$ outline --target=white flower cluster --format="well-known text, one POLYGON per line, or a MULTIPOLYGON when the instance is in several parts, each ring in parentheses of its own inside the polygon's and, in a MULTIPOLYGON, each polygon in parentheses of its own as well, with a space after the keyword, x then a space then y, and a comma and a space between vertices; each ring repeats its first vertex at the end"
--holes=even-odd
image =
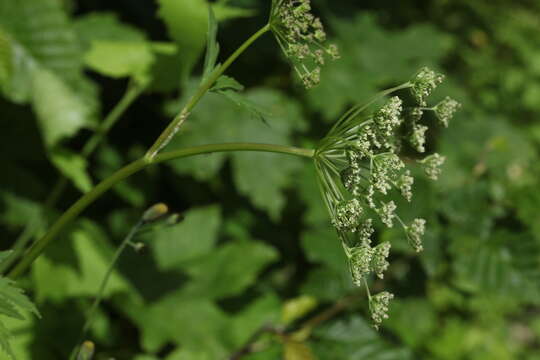
POLYGON ((343 231, 348 231, 355 232, 357 228, 360 223, 363 212, 363 209, 358 199, 354 198, 353 199, 340 203, 336 208, 336 214, 333 220, 333 224, 338 230, 343 231))
POLYGON ((397 184, 402 196, 409 202, 411 201, 412 197, 412 186, 414 183, 414 177, 411 176, 410 170, 406 170, 401 176, 399 179, 397 184))
POLYGON ((413 220, 413 222, 407 228, 407 236, 411 245, 416 252, 420 252, 423 250, 422 241, 422 236, 424 235, 425 229, 426 220, 417 218, 413 220))
POLYGON ((310 0, 273 0, 270 21, 270 26, 284 54, 289 58, 302 81, 304 85, 308 89, 317 85, 320 81, 320 66, 324 65, 326 56, 335 59, 339 58, 339 52, 335 45, 324 46, 326 35, 321 21, 311 13, 311 7, 310 0))
POLYGON ((426 104, 426 99, 433 91, 444 79, 444 75, 438 74, 432 70, 426 67, 424 67, 418 72, 411 82, 412 84, 412 93, 420 105, 425 106, 426 104))
POLYGON ((453 117, 455 113, 461 106, 461 104, 455 100, 449 97, 447 97, 437 104, 433 109, 436 115, 441 123, 444 127, 448 127, 449 120, 453 117))
POLYGON ((383 133, 385 137, 391 137, 394 131, 402 122, 401 116, 402 108, 402 102, 400 98, 396 96, 394 96, 380 109, 374 114, 373 119, 377 126, 383 133))
POLYGON ((446 159, 445 157, 438 154, 439 153, 435 153, 430 155, 419 161, 419 163, 423 165, 424 171, 428 178, 433 180, 437 180, 441 173, 442 172, 441 167, 444 163, 446 159))
POLYGON ((386 291, 380 293, 373 296, 369 299, 369 305, 372 319, 374 323, 374 327, 377 329, 384 319, 388 319, 388 313, 390 300, 393 299, 394 295, 386 291))
MULTIPOLYGON (((404 84, 396 89, 410 88, 418 103, 404 111, 403 101, 398 96, 390 96, 387 102, 371 113, 367 113, 368 105, 376 103, 376 99, 367 105, 353 108, 336 123, 326 137, 322 139, 315 153, 315 162, 324 199, 347 256, 353 281, 357 285, 367 284, 367 277, 373 275, 382 279, 389 266, 390 242, 382 242, 372 247, 373 219, 378 218, 381 224, 391 228, 395 225, 401 225, 409 243, 416 252, 421 251, 426 220, 416 219, 408 225, 399 217, 396 200, 389 197, 394 193, 400 194, 407 202, 412 201, 414 178, 399 154, 403 142, 407 141, 420 153, 425 152, 427 126, 421 123, 423 113, 427 110, 434 111, 444 126, 460 105, 449 98, 431 108, 425 106, 426 98, 442 80, 442 76, 426 68, 418 73, 413 80, 404 84)), ((387 306, 392 295, 384 292, 371 298, 372 317, 377 326, 386 316, 387 306)), ((437 179, 440 174, 440 168, 445 158, 435 153, 419 161, 429 179, 437 179)), ((396 88, 383 93, 389 96, 396 88)))
POLYGON ((411 144, 415 149, 417 151, 421 153, 425 152, 425 143, 426 141, 425 134, 428 129, 428 127, 423 125, 418 124, 414 124, 412 127, 412 132, 409 138, 409 140, 411 144))
POLYGON ((384 273, 389 266, 389 262, 387 260, 390 251, 391 245, 389 242, 383 242, 378 245, 373 249, 372 266, 373 271, 378 277, 382 279, 384 277, 384 273))

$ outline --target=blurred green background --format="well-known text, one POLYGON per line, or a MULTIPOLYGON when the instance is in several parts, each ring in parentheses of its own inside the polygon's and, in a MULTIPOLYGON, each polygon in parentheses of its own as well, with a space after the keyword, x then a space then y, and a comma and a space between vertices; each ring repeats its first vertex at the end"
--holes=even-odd
MULTIPOLYGON (((427 152, 437 151, 448 157, 442 178, 436 183, 416 182, 414 206, 403 215, 425 217, 429 223, 424 252, 418 256, 408 249, 401 232, 379 229, 378 236, 392 241, 391 265, 385 277, 370 285, 374 291, 384 289, 395 293, 389 319, 377 333, 370 326, 365 292, 352 286, 343 251, 329 220, 316 184, 315 172, 309 160, 259 153, 216 154, 171 162, 150 168, 120 184, 94 204, 36 262, 21 284, 36 302, 44 318, 4 321, 13 333, 13 346, 20 359, 65 359, 73 347, 113 251, 147 207, 161 200, 186 217, 179 225, 148 228, 135 239, 147 243, 146 251, 126 250, 116 268, 89 336, 96 345, 96 359, 177 360, 227 359, 263 324, 284 330, 281 336, 266 335, 264 350, 241 359, 335 360, 460 359, 481 360, 540 359, 540 2, 491 0, 373 1, 318 1, 313 4, 343 57, 323 68, 321 86, 307 92, 302 89, 270 33, 256 43, 234 64, 228 73, 245 86, 242 99, 264 110, 264 119, 213 93, 200 103, 169 149, 216 142, 247 141, 313 147, 343 111, 383 89, 406 81, 425 64, 448 75, 445 84, 431 97, 432 104, 449 94, 464 105, 447 129, 432 131, 427 152), (310 336, 292 336, 304 323, 328 309, 340 310, 314 328, 310 336)), ((32 228, 38 235, 84 191, 126 163, 139 158, 176 113, 200 73, 207 28, 207 9, 205 0, 0 0, 0 165, 0 219, 3 249, 8 249, 32 218, 32 228), (93 155, 86 160, 78 154, 97 126, 128 89, 145 84, 144 89, 93 155), (71 180, 53 208, 43 206, 61 172, 71 180)), ((221 0, 212 5, 220 22, 221 60, 266 22, 270 1, 221 0)))

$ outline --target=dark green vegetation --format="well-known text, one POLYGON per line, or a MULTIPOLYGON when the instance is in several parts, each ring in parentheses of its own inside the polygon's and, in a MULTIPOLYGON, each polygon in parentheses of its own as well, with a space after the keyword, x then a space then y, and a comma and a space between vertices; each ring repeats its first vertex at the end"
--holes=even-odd
MULTIPOLYGON (((540 359, 540 164, 540 5, 533 1, 491 1, 370 2, 326 0, 315 3, 332 41, 338 44, 342 58, 323 67, 320 86, 306 92, 295 77, 270 33, 263 36, 227 72, 246 87, 241 97, 229 94, 236 101, 252 105, 249 111, 219 94, 209 94, 198 106, 167 150, 218 142, 263 142, 312 148, 344 111, 383 89, 404 82, 424 64, 447 74, 445 83, 433 96, 432 103, 449 95, 464 104, 445 132, 430 134, 427 152, 438 151, 448 158, 439 182, 415 182, 415 205, 403 216, 428 219, 423 252, 418 256, 405 244, 401 230, 378 229, 378 236, 393 243, 392 256, 384 279, 371 283, 372 291, 389 290, 395 294, 387 320, 376 333, 371 327, 364 290, 353 287, 346 260, 317 188, 315 171, 310 160, 277 154, 249 153, 212 154, 152 166, 115 187, 96 202, 54 242, 17 283, 36 304, 42 318, 24 312, 33 310, 4 277, 0 283, 3 293, 17 298, 19 306, 11 310, 0 296, 0 320, 12 333, 11 347, 19 359, 66 359, 74 347, 113 253, 150 204, 160 201, 186 217, 178 225, 146 224, 133 241, 147 244, 141 252, 128 247, 119 260, 87 337, 95 343, 95 359, 223 360, 237 351, 261 328, 257 343, 265 350, 238 358, 245 359, 330 359, 528 359, 540 359), (20 310, 26 320, 15 319, 20 310)), ((38 236, 84 192, 125 164, 140 158, 182 106, 201 73, 208 14, 204 0, 0 0, 0 158, 0 217, 4 250, 20 237, 38 236), (87 145, 99 124, 123 112, 103 143, 87 145), (70 179, 64 186, 56 182, 61 173, 70 179)), ((256 0, 219 1, 213 6, 219 22, 220 62, 266 22, 270 5, 256 0)))

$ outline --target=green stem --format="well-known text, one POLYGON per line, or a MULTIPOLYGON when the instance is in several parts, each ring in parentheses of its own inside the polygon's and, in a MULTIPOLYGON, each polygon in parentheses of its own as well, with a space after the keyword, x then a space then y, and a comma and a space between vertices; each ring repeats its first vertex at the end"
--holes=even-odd
POLYGON ((51 227, 47 233, 30 247, 28 251, 21 260, 7 276, 14 278, 22 274, 44 250, 49 243, 59 234, 62 229, 72 221, 85 209, 113 186, 124 179, 140 171, 148 166, 170 160, 202 154, 221 152, 240 151, 253 151, 279 153, 312 158, 315 150, 269 144, 245 143, 226 143, 222 144, 213 144, 197 146, 167 152, 156 156, 152 159, 144 157, 133 162, 125 166, 97 185, 92 190, 85 194, 66 211, 61 216, 51 227))
POLYGON ((79 339, 76 346, 69 359, 74 359, 80 347, 79 345, 84 339, 94 319, 95 314, 104 295, 106 286, 118 259, 127 246, 143 224, 142 218, 133 227, 117 249, 102 280, 95 298, 89 311, 79 339))
POLYGON ((218 79, 243 52, 255 41, 264 34, 270 30, 270 26, 268 23, 249 38, 221 65, 202 83, 200 85, 195 94, 190 98, 188 102, 180 112, 169 124, 154 143, 148 150, 145 155, 147 159, 152 160, 171 140, 178 131, 193 109, 218 79))
POLYGON ((110 130, 122 116, 125 112, 144 90, 145 86, 137 83, 131 80, 126 91, 123 96, 111 111, 106 117, 83 147, 81 154, 84 158, 88 158, 93 153, 97 147, 103 140, 110 130))
MULTIPOLYGON (((132 81, 128 85, 127 90, 119 101, 100 124, 92 135, 85 144, 81 152, 82 157, 86 159, 95 151, 97 147, 103 140, 109 131, 125 112, 144 90, 144 86, 132 81)), ((20 236, 16 239, 12 249, 13 251, 9 257, 4 261, 0 267, 0 274, 4 273, 19 257, 26 247, 29 241, 34 237, 37 226, 38 218, 31 218, 20 236)), ((65 176, 60 176, 47 197, 44 204, 45 211, 54 208, 61 195, 69 183, 65 176)))

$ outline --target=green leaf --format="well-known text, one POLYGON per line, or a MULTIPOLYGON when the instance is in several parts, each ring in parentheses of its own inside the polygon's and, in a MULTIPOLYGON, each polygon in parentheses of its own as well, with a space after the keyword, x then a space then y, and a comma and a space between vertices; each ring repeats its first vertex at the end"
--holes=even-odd
POLYGON ((167 270, 177 268, 182 265, 191 260, 195 260, 209 253, 214 247, 217 240, 218 230, 221 222, 220 209, 216 206, 212 206, 201 208, 193 209, 187 212, 183 221, 176 225, 168 227, 158 227, 151 236, 151 242, 154 254, 158 267, 163 270, 167 270))
POLYGON ((8 250, 4 251, 0 251, 0 265, 2 265, 5 260, 10 257, 13 252, 12 250, 8 250))
POLYGON ((126 310, 137 324, 141 332, 141 345, 149 353, 157 352, 169 341, 182 346, 188 352, 202 353, 214 359, 226 357, 227 351, 221 340, 226 332, 228 323, 226 315, 215 304, 203 299, 186 299, 174 293, 150 305, 142 304, 135 306, 124 306, 124 310, 126 310))
POLYGON ((398 299, 392 302, 389 314, 389 319, 385 321, 385 326, 395 332, 407 346, 414 347, 418 347, 425 343, 436 329, 437 325, 437 318, 433 306, 427 301, 419 299, 398 299))
POLYGON ((219 45, 216 38, 217 37, 218 25, 214 13, 211 6, 208 6, 208 30, 207 39, 206 52, 203 70, 203 74, 201 82, 204 82, 213 71, 214 71, 219 53, 219 45))
MULTIPOLYGON (((32 276, 36 297, 38 302, 46 300, 58 302, 68 298, 85 296, 90 297, 95 296, 102 280, 109 266, 113 251, 104 240, 104 234, 92 223, 82 222, 67 239, 70 243, 61 245, 67 251, 66 247, 72 246, 76 256, 77 268, 65 263, 54 262, 46 256, 41 256, 37 259, 32 268, 32 276)), ((113 271, 104 293, 104 299, 114 293, 130 292, 137 297, 137 292, 117 270, 113 271)))
POLYGON ((340 359, 361 360, 365 359, 376 360, 404 360, 412 358, 410 352, 403 348, 398 348, 391 345, 378 336, 371 326, 362 319, 356 316, 352 316, 347 320, 334 322, 319 329, 315 329, 315 335, 319 341, 312 343, 313 352, 321 359, 328 359, 333 358, 340 359))
POLYGON ((283 304, 281 320, 286 326, 301 318, 307 314, 315 308, 318 304, 317 300, 313 297, 304 295, 291 299, 287 301, 283 304))
POLYGON ((244 307, 241 312, 235 314, 231 324, 227 335, 227 339, 230 344, 231 349, 237 349, 246 343, 253 333, 263 326, 269 324, 275 324, 279 319, 281 307, 280 300, 275 294, 266 294, 259 297, 244 307))
POLYGON ((204 47, 206 36, 208 16, 207 4, 205 0, 180 1, 174 0, 158 0, 159 7, 158 16, 166 23, 169 35, 178 45, 179 51, 183 54, 180 65, 182 69, 182 76, 186 78, 199 57, 204 47))
POLYGON ((45 0, 23 0, 19 2, 3 1, 0 5, 0 30, 3 40, 8 39, 10 43, 12 71, 2 87, 5 96, 11 100, 20 103, 31 102, 37 115, 46 145, 52 146, 62 139, 74 135, 79 129, 90 126, 95 122, 94 115, 97 109, 95 97, 87 80, 83 78, 82 71, 81 52, 76 35, 59 3, 45 0))
POLYGON ((33 71, 32 84, 32 101, 46 145, 51 148, 58 143, 61 139, 75 135, 80 128, 91 124, 87 121, 91 115, 90 110, 80 97, 75 94, 69 87, 50 71, 37 69, 33 71))
MULTIPOLYGON (((0 277, 0 315, 6 316, 13 319, 24 320, 26 317, 22 315, 22 312, 29 312, 39 317, 41 317, 36 307, 26 296, 21 289, 17 287, 15 282, 5 277, 0 277)), ((4 324, 3 317, 0 320, 0 348, 11 358, 15 358, 10 342, 11 334, 4 324)))
POLYGON ((202 298, 219 299, 239 294, 251 285, 255 283, 258 275, 266 266, 274 261, 278 258, 276 250, 257 241, 236 241, 238 242, 228 243, 218 248, 209 254, 186 266, 185 270, 192 276, 192 280, 182 291, 185 296, 189 298, 202 298))
POLYGON ((82 156, 62 148, 57 147, 51 151, 50 156, 53 163, 61 172, 65 176, 72 181, 77 188, 84 193, 88 191, 92 188, 92 180, 87 172, 87 161, 82 156))
MULTIPOLYGON (((175 0, 158 0, 159 7, 158 14, 161 19, 165 22, 169 35, 178 45, 179 51, 183 54, 180 60, 182 78, 186 79, 202 52, 206 42, 208 26, 208 9, 209 3, 204 0, 179 1, 175 0)), ((217 19, 229 19, 252 15, 251 11, 234 7, 224 4, 213 5, 217 19)))
POLYGON ((91 13, 77 18, 74 23, 75 31, 85 46, 89 47, 92 41, 100 40, 102 41, 139 43, 147 41, 146 35, 140 30, 130 25, 121 22, 116 14, 107 12, 102 12, 98 13, 91 13))
MULTIPOLYGON (((291 144, 293 131, 305 129, 305 124, 298 103, 289 99, 285 94, 274 90, 262 88, 247 92, 245 95, 248 100, 262 107, 269 113, 268 124, 253 120, 251 113, 235 106, 216 94, 208 94, 201 102, 184 127, 184 133, 172 140, 171 147, 175 147, 216 142, 252 142, 282 144, 291 144), (219 113, 219 119, 215 118, 219 113)), ((232 159, 234 181, 239 191, 250 198, 254 205, 267 211, 273 219, 277 219, 286 201, 283 190, 291 184, 295 173, 306 164, 306 160, 279 154, 251 152, 228 154, 213 154, 209 156, 170 162, 175 171, 183 174, 188 173, 199 179, 206 180, 211 179, 220 168, 227 157, 232 159)))
POLYGON ((93 40, 90 49, 85 55, 85 63, 91 69, 104 75, 116 78, 128 77, 132 76, 142 81, 148 76, 147 74, 154 62, 154 56, 150 44, 146 42, 123 42, 115 41, 93 40))
POLYGON ((5 91, 4 87, 7 83, 11 76, 12 72, 12 53, 11 44, 10 40, 0 27, 0 90, 1 88, 3 93, 5 91))
POLYGON ((430 26, 417 24, 398 31, 389 31, 378 25, 373 14, 363 13, 354 17, 352 21, 333 21, 332 24, 337 36, 336 42, 340 50, 341 58, 324 66, 321 72, 321 84, 307 93, 308 99, 312 108, 321 112, 328 121, 335 121, 348 104, 355 104, 371 97, 379 91, 381 87, 387 87, 390 83, 401 82, 407 79, 421 67, 436 62, 446 54, 451 44, 449 37, 430 26))
POLYGON ((328 226, 317 229, 310 229, 302 234, 302 246, 309 260, 313 262, 324 264, 338 272, 340 272, 347 268, 347 259, 340 241, 337 237, 334 229, 328 226))

